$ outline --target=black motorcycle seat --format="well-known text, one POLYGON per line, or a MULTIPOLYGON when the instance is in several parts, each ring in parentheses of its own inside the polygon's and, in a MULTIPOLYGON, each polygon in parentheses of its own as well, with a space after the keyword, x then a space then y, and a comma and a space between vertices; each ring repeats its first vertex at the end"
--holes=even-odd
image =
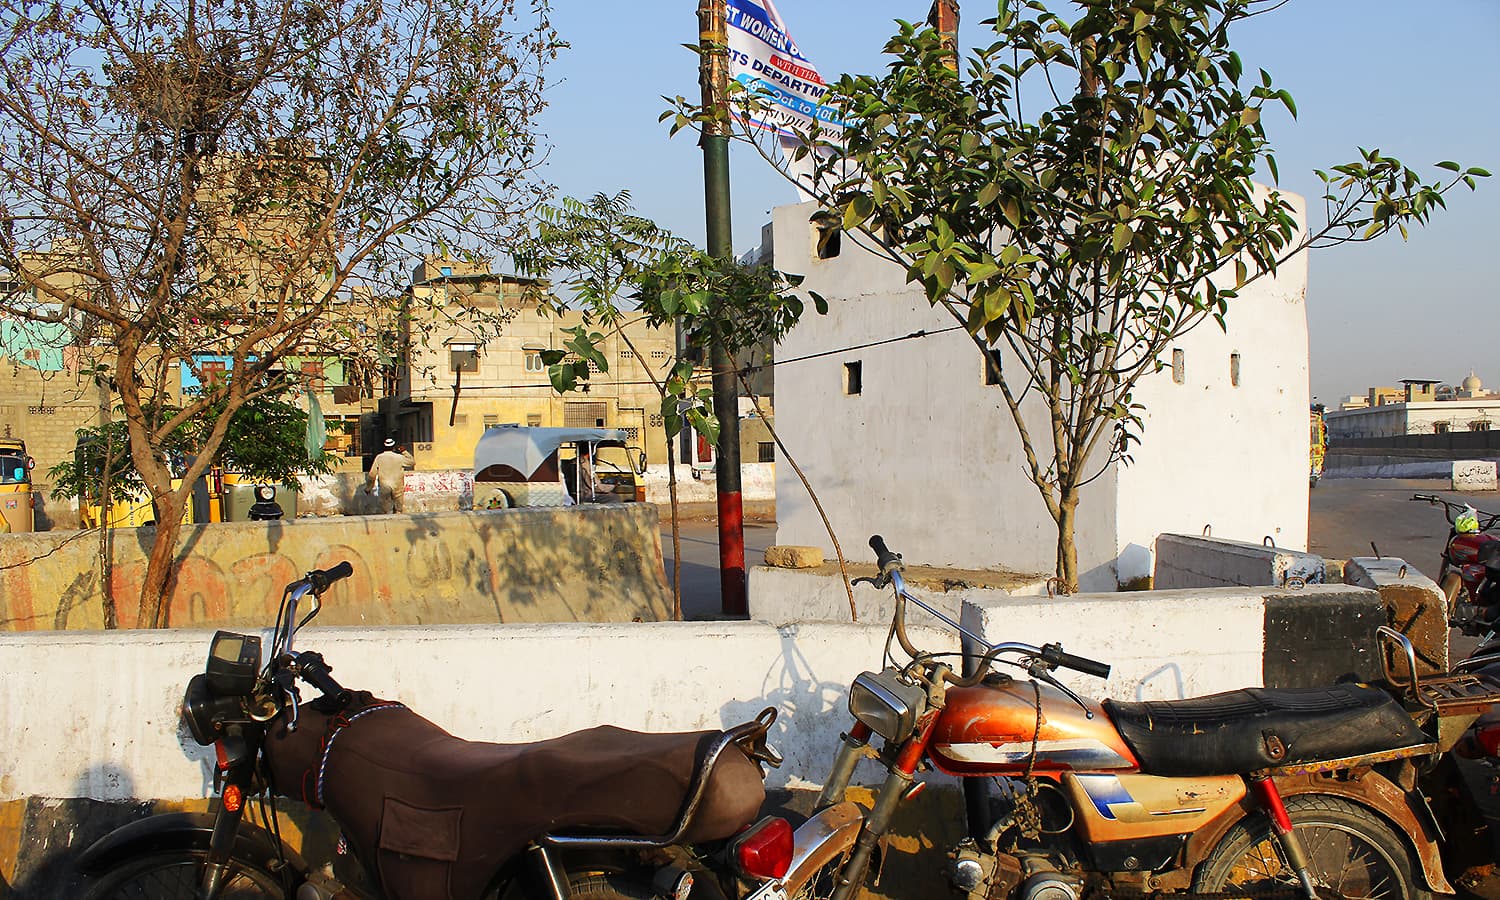
POLYGON ((1130 748, 1134 751, 1144 773, 1167 776, 1194 776, 1240 774, 1278 767, 1350 758, 1424 744, 1430 741, 1405 710, 1384 690, 1360 684, 1339 684, 1326 687, 1285 689, 1250 688, 1182 700, 1131 703, 1106 700, 1103 705, 1130 748))
MULTIPOLYGON (((277 792, 327 807, 367 867, 378 871, 384 894, 391 900, 447 900, 479 896, 496 871, 532 840, 548 833, 619 834, 657 838, 670 834, 681 817, 709 746, 722 732, 640 733, 604 725, 532 744, 493 744, 459 739, 402 706, 356 694, 356 706, 342 714, 351 724, 329 728, 334 719, 304 705, 298 730, 290 733, 278 719, 265 748, 277 792)), ((684 840, 696 843, 728 837, 756 819, 765 797, 760 767, 732 744, 719 755, 684 840)))

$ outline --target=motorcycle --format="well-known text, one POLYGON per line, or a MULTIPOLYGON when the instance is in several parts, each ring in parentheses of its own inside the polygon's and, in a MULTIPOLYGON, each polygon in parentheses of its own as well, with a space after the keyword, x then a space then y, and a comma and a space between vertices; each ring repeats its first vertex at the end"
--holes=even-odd
POLYGON ((1500 521, 1500 514, 1483 512, 1432 494, 1416 494, 1409 499, 1442 506, 1450 529, 1441 557, 1441 565, 1437 581, 1447 600, 1451 624, 1470 634, 1482 634, 1490 630, 1500 610, 1493 602, 1484 603, 1480 595, 1480 588, 1485 578, 1485 561, 1480 559, 1481 552, 1489 557, 1500 552, 1500 538, 1488 532, 1500 521))
POLYGON ((1444 866, 1463 873, 1467 887, 1494 876, 1494 860, 1474 836, 1484 833, 1448 760, 1483 712, 1500 703, 1500 682, 1480 673, 1418 678, 1414 650, 1404 634, 1384 627, 1379 640, 1390 644, 1385 685, 1342 684, 1302 689, 1251 688, 1178 701, 1100 702, 1081 696, 1056 677, 1058 668, 1107 678, 1110 665, 1064 652, 1059 644, 988 643, 906 590, 900 557, 875 536, 879 575, 859 580, 893 590, 895 604, 884 669, 858 675, 847 698, 854 724, 844 736, 819 802, 826 809, 843 802, 857 760, 873 755, 886 771, 851 854, 816 897, 845 900, 858 894, 899 805, 921 792, 917 772, 928 767, 964 780, 968 835, 949 852, 948 881, 969 900, 1072 900, 1103 895, 1294 895, 1313 900, 1340 896, 1417 900, 1453 891, 1444 866), (964 654, 925 652, 912 644, 905 627, 908 603, 921 608, 965 638, 964 654), (1000 664, 1017 666, 1027 679, 994 670, 1000 664), (1440 827, 1435 807, 1449 815, 1440 827))
POLYGON ((833 806, 794 828, 783 816, 762 816, 764 767, 782 761, 766 741, 776 710, 724 731, 648 735, 605 725, 537 743, 504 745, 472 742, 453 737, 401 704, 343 688, 320 653, 295 650, 295 635, 319 613, 322 593, 353 570, 346 562, 291 583, 283 594, 268 661, 262 668, 260 636, 219 631, 212 639, 205 670, 189 680, 180 714, 195 741, 215 748, 217 808, 212 814, 159 814, 118 828, 88 847, 77 864, 91 879, 86 899, 153 898, 324 900, 514 900, 518 898, 784 900, 849 851, 859 825, 851 806, 833 806), (334 858, 313 866, 283 841, 272 795, 288 797, 331 814, 342 832, 334 858), (318 697, 302 702, 298 681, 316 688, 318 697))

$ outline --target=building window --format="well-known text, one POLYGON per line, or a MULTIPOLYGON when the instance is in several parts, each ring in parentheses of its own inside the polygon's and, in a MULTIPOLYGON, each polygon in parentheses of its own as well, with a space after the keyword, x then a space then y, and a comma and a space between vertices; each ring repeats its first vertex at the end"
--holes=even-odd
POLYGON ((859 395, 862 391, 862 361, 855 361, 844 364, 844 391, 846 395, 859 395))
POLYGON ((1485 432, 1490 430, 1490 423, 1486 420, 1476 420, 1469 423, 1469 430, 1476 432, 1485 432))
POLYGON ((479 369, 478 357, 479 353, 478 345, 455 343, 449 345, 450 355, 450 368, 453 373, 477 373, 479 369))
POLYGON ((460 429, 467 428, 467 423, 468 419, 467 414, 453 414, 451 427, 460 429))
POLYGON ((542 416, 539 414, 527 414, 527 423, 528 427, 540 427, 542 423, 542 416))
POLYGON ((439 270, 442 277, 447 278, 452 276, 453 270, 451 266, 441 266, 439 270))
POLYGON ((213 385, 223 381, 228 367, 224 361, 216 360, 205 360, 200 365, 200 383, 204 385, 213 385))
POLYGON ((525 371, 533 373, 537 373, 545 371, 546 367, 542 359, 540 350, 528 348, 525 350, 524 365, 525 371))
POLYGON ((983 351, 984 355, 983 372, 983 383, 989 386, 1000 385, 1002 380, 1001 353, 998 348, 986 347, 983 351))
POLYGON ((636 427, 629 427, 622 429, 625 432, 627 441, 637 441, 640 437, 640 429, 636 427))
POLYGON ((1235 352, 1230 354, 1230 380, 1232 386, 1238 387, 1240 383, 1240 367, 1241 357, 1239 353, 1235 352))
POLYGON ((771 463, 775 462, 775 446, 774 442, 758 442, 758 461, 761 463, 771 463))
POLYGON ((1172 352, 1172 379, 1175 384, 1185 384, 1185 351, 1181 349, 1174 349, 1172 352))
POLYGON ((1450 428, 1449 423, 1445 422, 1435 422, 1433 425, 1433 432, 1436 434, 1445 434, 1449 432, 1450 428))
POLYGON ((817 240, 816 249, 817 257, 824 260, 838 257, 841 252, 841 245, 842 229, 836 224, 820 225, 817 229, 817 240))
POLYGON ((607 402, 569 402, 564 404, 564 427, 577 428, 606 427, 607 402))
POLYGON ((499 424, 499 416, 496 414, 485 414, 483 417, 483 424, 486 429, 493 427, 499 424))

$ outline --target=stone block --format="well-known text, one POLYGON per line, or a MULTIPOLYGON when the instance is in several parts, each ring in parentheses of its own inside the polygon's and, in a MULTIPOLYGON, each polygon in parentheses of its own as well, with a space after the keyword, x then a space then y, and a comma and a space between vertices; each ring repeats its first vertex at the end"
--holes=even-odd
POLYGON ((1497 463, 1492 460, 1460 460, 1452 462, 1452 491, 1497 491, 1497 463))
POLYGON ((764 557, 766 565, 781 568, 802 569, 820 567, 825 560, 820 547, 789 545, 776 545, 767 548, 764 557))
POLYGON ((1237 586, 1256 587, 1277 587, 1292 584, 1321 584, 1327 581, 1325 564, 1320 556, 1292 549, 1205 536, 1162 534, 1156 540, 1156 558, 1153 587, 1158 590, 1237 586))
MULTIPOLYGON (((1398 557, 1355 557, 1344 565, 1344 583, 1378 591, 1386 608, 1388 625, 1406 635, 1413 642, 1420 676, 1446 671, 1449 665, 1446 598, 1438 584, 1398 557)), ((1397 665, 1393 672, 1405 673, 1405 662, 1397 665)))
POLYGON ((1263 681, 1265 687, 1317 687, 1349 679, 1367 682, 1382 677, 1375 630, 1387 621, 1384 605, 1378 592, 1351 586, 1315 586, 1304 589, 1268 593, 1265 598, 1263 681))

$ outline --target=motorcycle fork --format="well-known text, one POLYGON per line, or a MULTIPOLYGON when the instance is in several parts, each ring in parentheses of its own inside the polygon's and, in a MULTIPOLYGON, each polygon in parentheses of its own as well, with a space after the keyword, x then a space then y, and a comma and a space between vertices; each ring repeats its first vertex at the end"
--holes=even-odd
POLYGON ((253 775, 253 763, 242 763, 229 769, 225 777, 225 785, 221 793, 221 801, 216 817, 197 894, 198 900, 217 900, 230 870, 230 865, 253 775), (228 798, 231 794, 240 798, 232 803, 228 798))
MULTIPOLYGON (((889 775, 876 794, 875 800, 849 858, 842 871, 831 900, 846 900, 855 895, 865 880, 874 850, 884 837, 901 801, 913 795, 914 773, 926 752, 941 709, 929 709, 919 720, 915 735, 902 745, 889 769, 889 775)), ((847 738, 840 752, 840 760, 845 752, 854 753, 847 738)), ((849 776, 846 772, 843 777, 846 785, 849 776)))
POLYGON ((1305 849, 1290 819, 1278 790, 1269 775, 1250 778, 1250 788, 1267 816, 1289 864, 1296 873, 1304 895, 1310 900, 1319 900, 1305 849))

